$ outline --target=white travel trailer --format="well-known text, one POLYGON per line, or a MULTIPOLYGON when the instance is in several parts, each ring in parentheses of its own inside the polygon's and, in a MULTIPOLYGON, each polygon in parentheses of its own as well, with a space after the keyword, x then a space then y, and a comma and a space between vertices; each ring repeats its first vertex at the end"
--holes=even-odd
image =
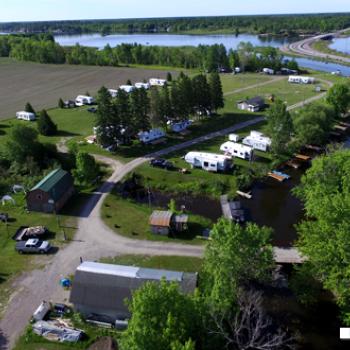
POLYGON ((220 150, 226 154, 246 160, 250 161, 253 159, 254 151, 252 147, 238 143, 230 141, 228 141, 221 145, 220 150))
POLYGON ((316 80, 312 77, 298 76, 289 76, 288 81, 289 83, 304 84, 314 84, 316 80))
POLYGON ((143 88, 147 90, 150 88, 150 84, 148 83, 138 82, 136 83, 135 84, 135 88, 139 89, 143 88))
POLYGON ((152 129, 148 131, 143 131, 138 133, 139 140, 144 143, 148 143, 162 138, 166 136, 166 134, 162 129, 158 128, 156 129, 152 129))
POLYGON ((118 92, 118 90, 114 89, 108 89, 108 91, 113 98, 117 96, 118 92))
POLYGON ((122 85, 118 87, 120 88, 119 89, 124 91, 128 93, 131 93, 135 88, 134 86, 130 85, 122 85))
POLYGON ((149 81, 150 86, 165 86, 167 82, 165 79, 151 78, 149 81))
POLYGON ((36 118, 35 114, 30 112, 20 111, 16 113, 16 118, 21 120, 30 121, 34 121, 36 118))
POLYGON ((93 104, 95 101, 95 99, 93 97, 84 95, 78 95, 75 100, 75 104, 78 106, 89 105, 93 104))
POLYGON ((229 134, 229 141, 235 142, 239 142, 241 138, 238 134, 235 134, 231 133, 233 134, 229 134))
POLYGON ((185 161, 191 165, 191 167, 201 168, 205 170, 214 172, 223 171, 229 170, 232 166, 232 158, 228 156, 218 154, 198 152, 190 152, 185 155, 185 161))
POLYGON ((182 120, 184 121, 176 122, 170 122, 169 124, 171 128, 172 131, 176 133, 179 133, 184 131, 191 125, 191 121, 189 120, 182 120))
POLYGON ((271 139, 268 137, 264 136, 261 132, 255 131, 251 131, 250 135, 244 138, 242 142, 243 142, 243 144, 251 147, 256 150, 264 151, 264 152, 268 151, 268 150, 271 145, 271 139))
POLYGON ((263 68, 263 73, 264 73, 268 75, 274 75, 274 73, 275 73, 273 69, 267 68, 263 68))

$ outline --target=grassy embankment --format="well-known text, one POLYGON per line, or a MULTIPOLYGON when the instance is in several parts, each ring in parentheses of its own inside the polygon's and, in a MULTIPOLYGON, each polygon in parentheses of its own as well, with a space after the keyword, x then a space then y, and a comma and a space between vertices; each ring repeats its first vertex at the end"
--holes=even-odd
POLYGON ((319 41, 315 41, 312 45, 312 48, 317 51, 319 51, 323 53, 349 58, 349 55, 345 53, 338 51, 334 49, 330 48, 331 41, 323 40, 317 40, 319 41))

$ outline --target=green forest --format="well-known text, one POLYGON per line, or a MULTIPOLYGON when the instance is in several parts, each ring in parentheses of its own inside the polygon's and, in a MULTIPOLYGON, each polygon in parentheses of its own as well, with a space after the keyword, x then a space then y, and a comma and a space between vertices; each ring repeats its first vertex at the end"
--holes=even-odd
POLYGON ((232 33, 238 34, 244 32, 259 34, 290 35, 305 33, 325 32, 339 29, 343 29, 350 26, 350 14, 346 13, 338 14, 316 14, 294 15, 273 15, 249 16, 194 17, 172 18, 132 19, 63 21, 41 22, 26 22, 0 23, 0 31, 11 32, 20 32, 35 33, 50 32, 61 34, 100 33, 104 35, 112 33, 211 33, 219 32, 232 33))

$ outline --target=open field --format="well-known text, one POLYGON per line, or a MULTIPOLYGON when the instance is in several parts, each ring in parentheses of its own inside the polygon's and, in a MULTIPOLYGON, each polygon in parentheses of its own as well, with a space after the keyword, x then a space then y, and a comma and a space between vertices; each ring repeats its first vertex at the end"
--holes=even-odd
POLYGON ((26 62, 19 62, 9 59, 0 58, 0 74, 1 78, 0 93, 0 119, 12 117, 16 111, 23 109, 26 102, 30 101, 34 108, 39 110, 43 108, 47 108, 56 106, 59 98, 68 99, 73 99, 79 94, 84 94, 87 90, 91 94, 95 94, 102 85, 115 88, 119 85, 124 84, 129 79, 133 82, 140 81, 154 77, 158 77, 162 78, 166 77, 166 72, 154 69, 154 70, 134 68, 103 67, 41 64, 26 62))
POLYGON ((261 83, 267 82, 273 80, 273 76, 265 75, 266 74, 247 73, 233 74, 228 73, 224 74, 221 74, 221 78, 222 86, 224 93, 229 92, 233 90, 244 88, 261 83))

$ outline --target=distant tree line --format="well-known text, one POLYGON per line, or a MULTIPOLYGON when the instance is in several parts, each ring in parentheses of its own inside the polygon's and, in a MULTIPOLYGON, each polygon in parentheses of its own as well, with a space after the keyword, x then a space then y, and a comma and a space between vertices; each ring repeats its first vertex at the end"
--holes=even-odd
POLYGON ((350 26, 350 14, 346 13, 340 14, 335 14, 274 15, 252 16, 231 16, 209 17, 166 18, 138 19, 92 20, 60 21, 44 22, 24 22, 0 23, 0 31, 36 33, 51 32, 59 34, 63 34, 100 33, 104 35, 112 33, 170 33, 193 32, 203 33, 218 32, 222 31, 232 33, 246 32, 259 34, 292 35, 299 33, 310 33, 331 31, 345 28, 350 26))
POLYGON ((122 90, 118 91, 117 96, 112 98, 106 87, 102 87, 98 92, 97 97, 98 110, 97 108, 96 128, 98 140, 102 145, 116 145, 119 143, 129 143, 131 139, 136 136, 139 131, 146 131, 153 127, 161 127, 166 128, 169 121, 180 121, 186 119, 192 114, 196 114, 200 117, 224 107, 223 93, 220 78, 218 72, 214 72, 209 75, 209 79, 203 74, 197 75, 191 78, 181 72, 177 80, 172 81, 171 87, 165 86, 160 88, 152 87, 149 93, 144 89, 135 89, 129 94, 122 90))
POLYGON ((210 45, 200 45, 196 47, 174 47, 144 46, 137 44, 122 44, 113 48, 108 45, 102 50, 95 48, 85 47, 78 44, 72 47, 63 47, 56 43, 50 35, 11 35, 7 36, 0 36, 0 57, 11 57, 18 60, 39 62, 43 63, 96 65, 101 66, 113 66, 134 64, 151 65, 171 66, 185 68, 197 68, 208 72, 231 69, 238 66, 247 71, 256 71, 266 67, 278 70, 284 66, 294 69, 299 68, 294 60, 286 63, 276 48, 268 47, 255 47, 250 43, 241 43, 236 50, 227 51, 224 45, 220 44, 210 45))

